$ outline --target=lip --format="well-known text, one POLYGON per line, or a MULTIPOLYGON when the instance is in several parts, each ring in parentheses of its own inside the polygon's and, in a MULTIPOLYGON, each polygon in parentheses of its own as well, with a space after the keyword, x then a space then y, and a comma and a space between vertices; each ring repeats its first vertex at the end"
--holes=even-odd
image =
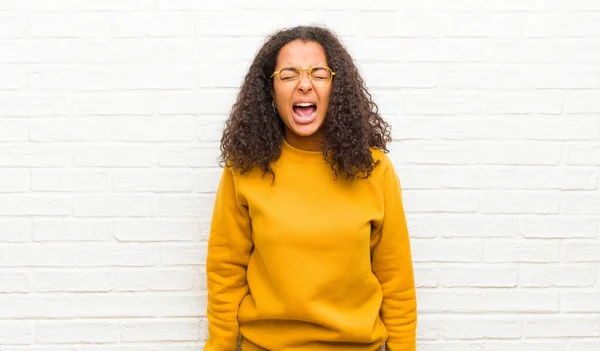
POLYGON ((292 107, 297 104, 300 103, 311 103, 318 107, 316 102, 315 100, 307 99, 301 99, 293 101, 292 106, 292 107))

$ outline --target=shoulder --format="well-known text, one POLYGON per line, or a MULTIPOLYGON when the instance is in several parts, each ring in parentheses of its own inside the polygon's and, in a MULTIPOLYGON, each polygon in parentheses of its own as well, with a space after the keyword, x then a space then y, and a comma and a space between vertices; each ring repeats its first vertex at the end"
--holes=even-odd
POLYGON ((383 151, 377 148, 370 147, 371 154, 374 160, 377 164, 374 170, 374 172, 380 173, 384 173, 390 169, 394 171, 394 167, 391 160, 388 155, 383 151))

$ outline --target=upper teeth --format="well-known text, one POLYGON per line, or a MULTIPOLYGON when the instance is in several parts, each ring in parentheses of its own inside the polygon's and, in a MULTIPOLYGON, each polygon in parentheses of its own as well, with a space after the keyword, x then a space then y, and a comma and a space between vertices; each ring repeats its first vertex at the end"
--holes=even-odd
POLYGON ((313 103, 305 102, 301 103, 296 103, 295 106, 300 106, 305 107, 314 105, 313 103))

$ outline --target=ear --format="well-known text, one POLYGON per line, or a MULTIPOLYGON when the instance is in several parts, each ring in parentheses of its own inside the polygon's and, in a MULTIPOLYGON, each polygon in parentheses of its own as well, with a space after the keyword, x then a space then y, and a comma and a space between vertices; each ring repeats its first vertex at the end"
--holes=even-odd
POLYGON ((270 91, 272 99, 275 100, 275 93, 273 88, 271 88, 270 91))

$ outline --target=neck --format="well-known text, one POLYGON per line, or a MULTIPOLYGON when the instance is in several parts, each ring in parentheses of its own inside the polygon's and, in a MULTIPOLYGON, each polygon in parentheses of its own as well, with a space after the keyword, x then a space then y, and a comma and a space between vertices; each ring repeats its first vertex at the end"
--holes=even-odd
POLYGON ((290 131, 286 127, 285 138, 289 145, 301 150, 310 151, 321 151, 321 144, 324 139, 324 136, 321 130, 319 130, 315 133, 309 136, 299 136, 290 131))

